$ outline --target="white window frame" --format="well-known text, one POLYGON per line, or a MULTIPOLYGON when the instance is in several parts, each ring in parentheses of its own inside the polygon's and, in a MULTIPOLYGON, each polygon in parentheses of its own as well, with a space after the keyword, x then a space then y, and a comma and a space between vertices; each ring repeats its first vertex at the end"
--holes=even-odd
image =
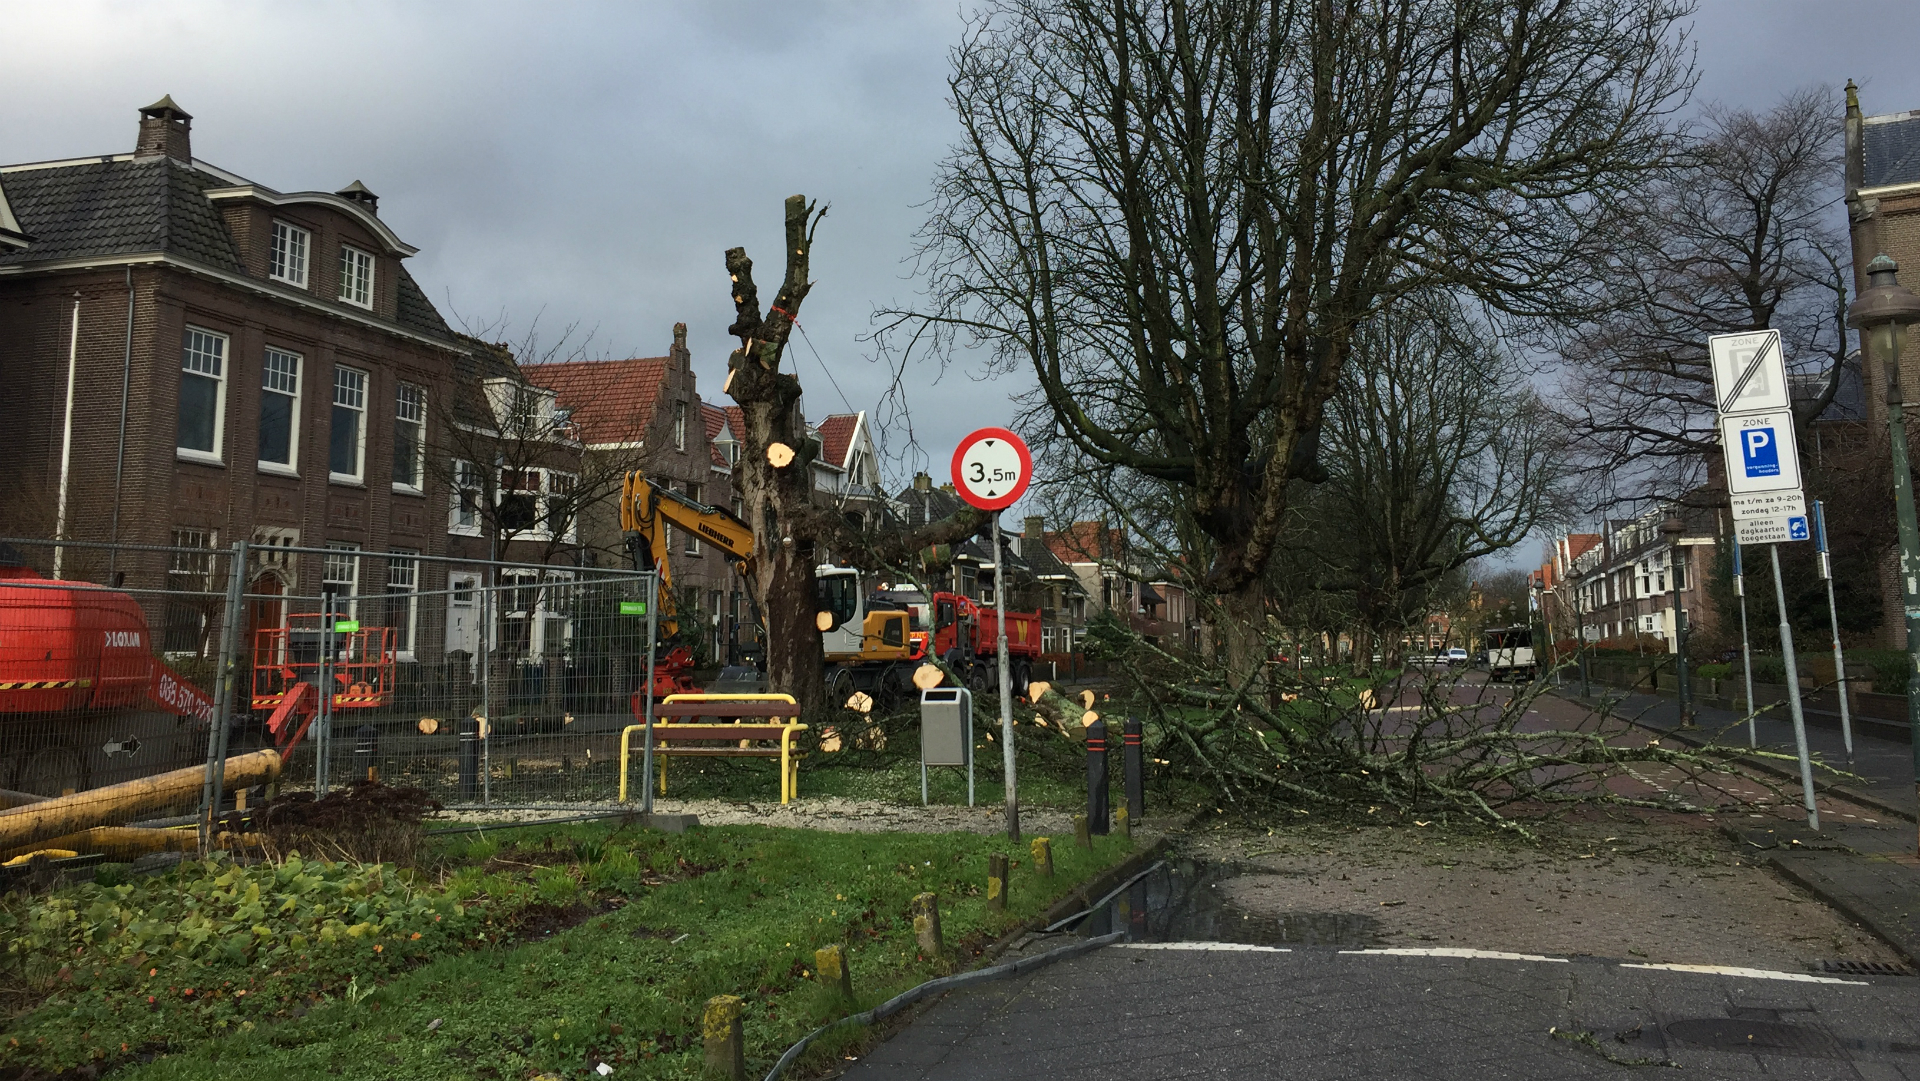
MULTIPOLYGON (((542 530, 547 539, 552 539, 551 525, 556 503, 567 509, 565 504, 574 497, 579 481, 578 475, 566 471, 542 469, 542 492, 541 496, 542 530), (555 481, 563 478, 566 482, 564 488, 557 487, 555 481)), ((567 515, 565 528, 558 539, 570 542, 577 539, 578 509, 577 503, 567 515)))
POLYGON ((342 244, 340 250, 339 283, 337 299, 342 302, 371 311, 373 306, 375 271, 375 260, 372 254, 350 245, 342 244))
POLYGON ((263 472, 292 476, 298 476, 299 449, 301 426, 301 385, 305 359, 302 355, 289 350, 268 346, 263 353, 262 366, 262 405, 269 393, 291 398, 288 462, 282 463, 257 458, 257 468, 263 472), (291 390, 270 386, 274 374, 286 375, 275 370, 272 364, 275 355, 292 359, 291 390))
POLYGON ((328 552, 322 562, 322 593, 327 592, 325 586, 346 586, 345 593, 349 599, 342 611, 344 618, 350 620, 357 619, 359 584, 362 565, 361 545, 351 542, 330 542, 325 545, 328 552), (336 571, 343 566, 347 569, 347 577, 337 576, 336 571))
MULTIPOLYGON (((686 544, 682 554, 689 557, 700 557, 702 550, 699 534, 690 530, 686 532, 686 544)), ((685 493, 688 498, 696 502, 701 502, 703 493, 702 486, 694 483, 687 483, 685 493)))
POLYGON ((184 328, 180 371, 181 389, 185 387, 187 379, 211 379, 215 384, 211 451, 180 446, 178 427, 176 431, 176 456, 185 460, 217 464, 224 463, 224 419, 227 396, 227 377, 231 368, 231 340, 229 335, 197 326, 188 325, 184 328), (194 347, 203 343, 196 340, 196 335, 209 343, 218 343, 217 355, 194 347), (189 365, 206 363, 210 357, 214 371, 189 365))
POLYGON ((277 218, 272 224, 269 258, 269 277, 274 280, 305 289, 308 284, 311 247, 311 231, 277 218))
POLYGON ((392 480, 392 490, 407 494, 424 494, 427 415, 427 392, 425 386, 407 382, 398 382, 394 398, 395 417, 394 440, 394 465, 398 466, 401 447, 401 423, 410 422, 417 426, 413 439, 414 464, 411 480, 392 480), (417 415, 410 420, 402 414, 410 408, 417 415), (409 404, 408 397, 410 391, 414 393, 415 400, 409 404))
POLYGON ((457 459, 452 464, 452 483, 450 487, 450 501, 448 534, 477 537, 482 535, 484 520, 483 510, 485 497, 484 475, 474 463, 457 459), (471 523, 462 523, 462 496, 472 493, 473 519, 471 523))
MULTIPOLYGON (((516 470, 503 468, 496 471, 495 504, 500 507, 511 496, 532 496, 534 504, 534 522, 528 528, 509 530, 502 526, 502 531, 508 540, 546 541, 556 539, 550 529, 554 502, 572 498, 579 482, 578 474, 539 466, 516 470), (535 489, 507 488, 506 477, 510 473, 537 477, 535 489), (565 478, 571 485, 564 489, 556 489, 555 478, 565 478)), ((575 504, 559 540, 570 542, 577 540, 579 504, 575 504)))
POLYGON ((356 472, 346 473, 333 470, 332 412, 329 413, 329 435, 328 458, 329 479, 333 482, 354 485, 364 485, 366 459, 368 390, 372 381, 370 371, 336 363, 334 370, 332 409, 355 409, 359 414, 354 452, 356 472), (348 373, 359 376, 358 405, 342 401, 342 375, 348 373))
POLYGON ((674 423, 674 439, 676 451, 685 451, 687 447, 687 403, 683 400, 675 401, 674 423))
POLYGON ((396 549, 389 555, 386 593, 388 600, 388 617, 392 617, 393 597, 405 596, 404 625, 393 627, 399 640, 395 642, 396 660, 410 662, 416 659, 418 644, 418 603, 420 563, 419 553, 403 549, 396 549))

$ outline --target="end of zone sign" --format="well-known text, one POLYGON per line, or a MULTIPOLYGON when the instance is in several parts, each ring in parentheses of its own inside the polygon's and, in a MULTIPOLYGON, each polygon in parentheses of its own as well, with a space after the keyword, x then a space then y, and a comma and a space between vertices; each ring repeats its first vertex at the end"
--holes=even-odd
POLYGON ((1020 437, 1005 428, 991 427, 977 430, 962 439, 954 454, 951 465, 952 478, 957 492, 966 502, 981 510, 998 511, 1010 506, 1022 496, 1030 483, 1033 467, 1030 451, 1020 437))
POLYGON ((1726 464, 1729 492, 1735 495, 1800 489, 1801 479, 1791 410, 1774 411, 1723 416, 1720 421, 1722 443, 1726 464))

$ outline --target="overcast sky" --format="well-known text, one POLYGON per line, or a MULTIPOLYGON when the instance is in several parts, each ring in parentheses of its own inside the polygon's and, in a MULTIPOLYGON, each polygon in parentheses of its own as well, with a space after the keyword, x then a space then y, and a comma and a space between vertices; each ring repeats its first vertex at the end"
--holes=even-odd
MULTIPOLYGON (((944 99, 947 50, 960 30, 957 0, 905 3, 404 4, 0 2, 8 60, 0 69, 0 161, 10 163, 132 150, 137 108, 169 93, 192 115, 195 156, 280 190, 335 190, 358 178, 381 196, 381 216, 420 251, 410 269, 450 320, 477 328, 506 317, 517 339, 536 318, 549 341, 576 322, 595 356, 662 355, 674 322, 686 321, 703 396, 719 402, 732 313, 721 260, 724 248, 745 244, 767 283, 778 278, 782 198, 799 192, 832 204, 814 251, 815 285, 801 323, 835 378, 830 383, 805 341, 794 345, 810 416, 874 406, 887 381, 859 341, 876 306, 914 297, 907 264, 935 165, 956 132, 944 99)), ((1870 114, 1920 108, 1920 3, 1708 0, 1694 23, 1702 77, 1698 98, 1763 108, 1795 85, 1840 86, 1854 77, 1870 114)), ((942 481, 956 439, 975 426, 1004 423, 1025 380, 984 383, 929 368, 908 373, 916 434, 942 481)), ((892 483, 929 462, 893 461, 892 483)))

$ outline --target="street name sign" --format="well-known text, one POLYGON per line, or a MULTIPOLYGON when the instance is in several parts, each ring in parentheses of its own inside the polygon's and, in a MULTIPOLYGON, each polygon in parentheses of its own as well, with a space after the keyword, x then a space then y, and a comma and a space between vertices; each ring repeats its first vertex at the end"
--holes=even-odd
POLYGON ((1723 414, 1785 409, 1791 406, 1779 331, 1773 330, 1711 336, 1708 341, 1717 410, 1723 414))
POLYGON ((1764 492, 1799 491, 1801 482, 1792 412, 1783 409, 1775 411, 1722 415, 1720 423, 1729 494, 1741 495, 1764 492))
POLYGON ((1797 517, 1807 517, 1806 501, 1802 492, 1796 490, 1730 496, 1730 503, 1733 519, 1738 520, 1797 517))
POLYGON ((1031 480, 1033 465, 1030 451, 1021 438, 1005 428, 989 427, 973 431, 961 441, 954 454, 951 466, 953 482, 958 493, 966 502, 981 510, 998 511, 1009 507, 1023 495, 1031 480))

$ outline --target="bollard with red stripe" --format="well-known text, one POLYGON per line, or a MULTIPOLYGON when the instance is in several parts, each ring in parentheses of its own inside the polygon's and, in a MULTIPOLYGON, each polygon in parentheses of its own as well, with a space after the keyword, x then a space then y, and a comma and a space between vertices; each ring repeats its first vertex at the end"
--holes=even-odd
POLYGON ((1094 835, 1107 835, 1109 830, 1108 780, 1106 725, 1104 720, 1095 720, 1087 730, 1086 748, 1087 756, 1087 820, 1090 833, 1094 835))
POLYGON ((1125 793, 1127 817, 1131 825, 1138 826, 1144 817, 1144 790, 1143 767, 1142 726, 1138 718, 1129 716, 1124 723, 1123 734, 1123 781, 1125 793))

